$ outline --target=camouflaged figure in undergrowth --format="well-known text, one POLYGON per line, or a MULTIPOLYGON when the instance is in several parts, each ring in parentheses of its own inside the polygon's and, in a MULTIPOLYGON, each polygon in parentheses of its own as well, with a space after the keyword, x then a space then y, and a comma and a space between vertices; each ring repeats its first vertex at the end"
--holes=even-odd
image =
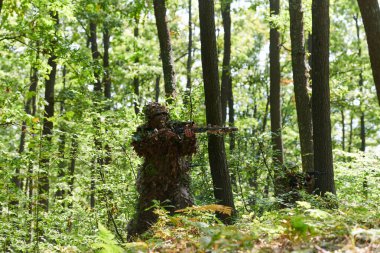
POLYGON ((157 221, 157 216, 150 207, 154 204, 153 199, 162 202, 166 201, 164 206, 172 206, 167 208, 172 214, 176 210, 191 206, 193 205, 193 198, 190 192, 190 186, 189 165, 186 160, 186 156, 196 153, 196 138, 194 132, 186 125, 182 134, 176 133, 175 128, 178 123, 169 120, 169 115, 166 107, 158 103, 150 103, 144 108, 144 112, 147 123, 138 127, 133 136, 132 145, 138 156, 144 157, 144 162, 138 172, 137 180, 136 184, 139 195, 135 217, 130 222, 127 229, 129 238, 135 235, 139 235, 148 230, 151 225, 157 221))

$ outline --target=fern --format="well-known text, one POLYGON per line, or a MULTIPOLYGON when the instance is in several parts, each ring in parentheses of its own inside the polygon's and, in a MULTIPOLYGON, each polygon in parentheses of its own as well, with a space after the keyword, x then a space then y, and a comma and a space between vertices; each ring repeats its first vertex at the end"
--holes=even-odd
POLYGON ((193 211, 208 212, 217 212, 231 216, 232 212, 232 208, 227 206, 215 204, 210 204, 212 205, 196 206, 188 207, 184 209, 175 210, 177 211, 175 212, 184 213, 188 213, 193 211))
POLYGON ((124 249, 120 247, 115 239, 115 236, 101 224, 99 222, 98 227, 99 229, 97 238, 102 242, 95 243, 91 246, 99 253, 125 253, 124 249))

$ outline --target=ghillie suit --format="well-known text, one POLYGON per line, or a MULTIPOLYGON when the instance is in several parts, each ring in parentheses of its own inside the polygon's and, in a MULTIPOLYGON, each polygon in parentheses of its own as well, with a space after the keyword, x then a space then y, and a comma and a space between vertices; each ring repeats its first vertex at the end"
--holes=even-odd
POLYGON ((168 121, 168 116, 166 108, 157 103, 152 103, 147 105, 144 110, 148 123, 138 127, 133 137, 132 145, 138 156, 144 157, 144 162, 138 173, 136 184, 139 195, 135 216, 130 222, 127 229, 129 238, 135 235, 139 235, 148 230, 151 225, 157 221, 157 216, 150 207, 154 204, 153 199, 160 202, 169 201, 164 203, 165 206, 170 205, 167 209, 173 214, 175 210, 184 208, 193 205, 193 198, 190 192, 190 186, 189 165, 184 157, 196 153, 196 139, 194 133, 190 136, 180 135, 174 132, 174 128, 175 122, 168 121), (154 123, 152 122, 156 116, 160 117, 161 114, 167 115, 166 122, 158 129, 153 127, 154 123))

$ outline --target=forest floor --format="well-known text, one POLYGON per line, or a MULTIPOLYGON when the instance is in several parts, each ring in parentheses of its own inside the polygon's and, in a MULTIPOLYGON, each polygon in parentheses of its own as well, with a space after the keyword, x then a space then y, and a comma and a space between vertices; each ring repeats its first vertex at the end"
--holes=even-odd
POLYGON ((161 218, 152 230, 134 242, 122 245, 123 249, 129 252, 380 252, 380 215, 378 203, 363 203, 359 206, 352 203, 339 202, 339 207, 333 208, 314 208, 310 202, 297 202, 295 207, 278 210, 268 211, 257 217, 253 214, 242 216, 234 225, 226 226, 217 221, 212 213, 213 205, 201 209, 192 207, 187 214, 172 217, 166 214, 164 210, 157 210, 161 218))
POLYGON ((226 226, 217 222, 210 222, 213 216, 199 213, 185 216, 170 217, 161 212, 161 219, 154 227, 152 231, 139 241, 124 245, 132 252, 170 252, 380 252, 380 213, 378 207, 374 206, 371 209, 371 203, 367 203, 367 207, 347 206, 348 203, 341 203, 338 209, 314 209, 309 202, 298 202, 297 207, 267 212, 260 217, 243 216, 235 225, 226 226))

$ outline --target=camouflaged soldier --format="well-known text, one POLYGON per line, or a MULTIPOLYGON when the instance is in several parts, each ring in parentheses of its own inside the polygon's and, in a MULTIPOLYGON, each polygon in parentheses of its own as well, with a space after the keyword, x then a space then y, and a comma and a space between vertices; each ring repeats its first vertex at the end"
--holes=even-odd
POLYGON ((140 157, 144 157, 144 162, 138 173, 136 185, 139 195, 135 217, 130 222, 127 229, 129 238, 135 235, 138 235, 148 230, 151 225, 156 222, 157 216, 150 207, 153 205, 153 200, 157 200, 161 202, 168 201, 165 204, 173 207, 166 208, 173 214, 175 210, 180 209, 193 205, 193 199, 189 187, 190 182, 189 171, 189 165, 184 157, 196 153, 196 140, 194 132, 189 128, 185 127, 184 134, 177 134, 174 130, 175 122, 169 120, 169 115, 166 107, 158 103, 150 103, 144 108, 144 112, 147 123, 138 127, 133 136, 132 146, 136 152, 140 157))

